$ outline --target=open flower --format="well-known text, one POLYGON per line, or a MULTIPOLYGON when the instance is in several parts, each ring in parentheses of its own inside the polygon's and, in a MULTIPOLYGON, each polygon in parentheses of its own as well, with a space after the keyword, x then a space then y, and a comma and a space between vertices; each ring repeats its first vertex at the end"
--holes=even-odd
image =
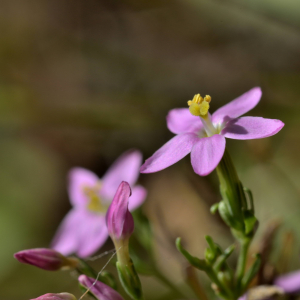
MULTIPOLYGON (((97 251, 105 242, 108 237, 108 233, 105 221, 106 212, 120 183, 124 180, 129 182, 132 187, 138 178, 139 170, 141 164, 142 156, 139 151, 131 150, 120 156, 101 179, 90 171, 82 168, 75 168, 70 171, 69 178, 69 195, 71 203, 73 207, 63 220, 53 241, 52 248, 60 252, 65 255, 75 253, 80 257, 85 257, 90 255, 97 251)), ((129 204, 129 210, 133 210, 142 204, 146 196, 146 191, 142 186, 138 185, 132 188, 132 194, 129 204)))
POLYGON ((193 168, 196 173, 202 176, 207 175, 213 171, 219 163, 225 151, 225 138, 237 139, 241 140, 265 138, 273 135, 280 131, 284 124, 280 120, 261 118, 263 117, 239 117, 256 106, 261 97, 261 91, 257 86, 219 109, 211 115, 208 112, 211 99, 208 95, 203 98, 198 94, 194 96, 193 100, 188 101, 189 108, 172 109, 167 116, 167 125, 170 131, 176 135, 149 158, 145 162, 140 169, 141 173, 150 173, 162 170, 177 162, 191 152, 191 163, 193 168))
POLYGON ((81 285, 88 289, 90 289, 90 292, 99 300, 124 300, 122 296, 116 291, 103 283, 97 280, 95 284, 95 279, 89 277, 85 275, 80 275, 78 279, 81 285))

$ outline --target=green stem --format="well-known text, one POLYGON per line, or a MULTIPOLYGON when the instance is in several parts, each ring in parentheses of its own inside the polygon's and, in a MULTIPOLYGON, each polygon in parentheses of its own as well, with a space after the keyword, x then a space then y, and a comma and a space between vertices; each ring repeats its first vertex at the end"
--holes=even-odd
POLYGON ((236 271, 236 275, 237 291, 239 293, 241 288, 241 284, 245 271, 246 266, 247 258, 248 251, 251 240, 252 239, 246 238, 239 240, 240 246, 240 252, 236 271))

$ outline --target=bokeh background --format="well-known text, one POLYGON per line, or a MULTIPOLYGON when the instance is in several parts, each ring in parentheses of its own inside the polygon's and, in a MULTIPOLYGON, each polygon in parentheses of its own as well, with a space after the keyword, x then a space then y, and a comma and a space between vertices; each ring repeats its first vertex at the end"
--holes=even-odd
MULTIPOLYGON (((165 115, 173 107, 186 107, 186 102, 196 93, 212 95, 212 111, 255 86, 261 86, 263 91, 262 101, 250 114, 283 120, 286 125, 278 135, 267 139, 251 141, 238 141, 228 140, 227 144, 244 185, 252 189, 260 222, 260 237, 274 219, 282 221, 281 234, 274 250, 274 261, 285 251, 289 258, 282 268, 287 271, 299 268, 300 210, 300 134, 300 6, 298 0, 48 0, 1 0, 0 5, 0 261, 0 299, 13 300, 30 299, 49 292, 71 292, 80 297, 75 274, 43 271, 18 263, 13 257, 13 253, 23 249, 48 246, 59 223, 70 207, 67 192, 67 174, 70 167, 79 166, 91 169, 101 177, 112 162, 124 151, 131 148, 141 149, 146 159, 172 136, 165 125, 165 115)), ((188 157, 179 163, 159 173, 140 176, 140 183, 148 188, 149 195, 143 209, 153 223, 158 241, 156 249, 157 260, 163 273, 170 277, 173 283, 193 297, 183 282, 183 259, 177 254, 173 241, 179 235, 183 237, 189 250, 200 257, 205 246, 204 235, 208 233, 225 246, 231 242, 230 234, 218 217, 209 215, 209 206, 220 199, 215 173, 203 179, 194 174, 188 157)), ((155 280, 143 277, 144 288, 149 299, 169 299, 168 290, 155 280)), ((105 257, 94 263, 99 270, 109 258, 105 257)), ((112 249, 113 245, 109 242, 100 251, 112 249)), ((207 284, 203 276, 198 274, 203 286, 207 284)), ((259 236, 253 245, 260 245, 259 236)))

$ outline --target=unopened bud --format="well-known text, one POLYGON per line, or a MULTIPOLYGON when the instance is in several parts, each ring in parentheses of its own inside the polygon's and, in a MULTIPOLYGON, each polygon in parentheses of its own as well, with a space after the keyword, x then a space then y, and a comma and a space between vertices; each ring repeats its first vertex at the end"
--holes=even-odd
POLYGON ((99 281, 94 281, 96 280, 85 275, 81 275, 78 279, 81 285, 87 289, 99 300, 124 300, 120 294, 116 291, 110 287, 103 283, 99 281))
POLYGON ((30 299, 33 300, 76 300, 75 296, 71 294, 67 293, 61 293, 57 294, 49 293, 47 294, 46 294, 34 299, 30 299))
POLYGON ((30 249, 21 251, 14 254, 14 256, 19 262, 27 264, 33 265, 39 268, 50 271, 54 271, 63 269, 76 268, 79 262, 76 258, 65 257, 60 253, 54 250, 45 248, 37 248, 35 249, 30 249))
POLYGON ((123 181, 119 186, 117 190, 113 200, 107 212, 106 217, 107 228, 110 235, 114 242, 120 240, 128 239, 133 232, 134 228, 134 223, 133 218, 131 214, 128 209, 128 202, 131 195, 131 188, 127 182, 123 181))

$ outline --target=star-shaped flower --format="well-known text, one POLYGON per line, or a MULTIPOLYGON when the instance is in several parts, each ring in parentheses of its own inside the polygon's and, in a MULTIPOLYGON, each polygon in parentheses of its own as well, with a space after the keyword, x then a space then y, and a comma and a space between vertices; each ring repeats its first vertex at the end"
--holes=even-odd
POLYGON ((75 253, 80 257, 85 257, 90 255, 97 251, 105 242, 108 237, 108 233, 106 225, 105 217, 108 207, 112 201, 118 187, 122 181, 127 181, 132 187, 132 195, 129 202, 129 210, 132 211, 142 204, 146 196, 146 191, 141 185, 133 186, 137 180, 142 159, 141 152, 132 150, 125 153, 114 162, 101 180, 97 175, 90 171, 82 168, 75 168, 70 171, 69 176, 69 195, 70 201, 73 207, 63 220, 55 236, 52 244, 52 248, 65 255, 75 253))
POLYGON ((177 135, 158 150, 148 159, 145 162, 140 169, 141 173, 150 173, 162 170, 177 162, 191 152, 191 163, 193 168, 196 173, 202 176, 208 175, 216 168, 223 156, 225 150, 226 138, 237 139, 241 140, 265 138, 273 135, 280 131, 285 124, 279 120, 262 118, 263 117, 239 117, 256 106, 261 97, 261 89, 256 87, 220 108, 211 115, 208 112, 211 99, 208 95, 203 98, 198 94, 194 96, 193 100, 188 101, 189 108, 172 109, 167 116, 167 125, 170 131, 177 135))

